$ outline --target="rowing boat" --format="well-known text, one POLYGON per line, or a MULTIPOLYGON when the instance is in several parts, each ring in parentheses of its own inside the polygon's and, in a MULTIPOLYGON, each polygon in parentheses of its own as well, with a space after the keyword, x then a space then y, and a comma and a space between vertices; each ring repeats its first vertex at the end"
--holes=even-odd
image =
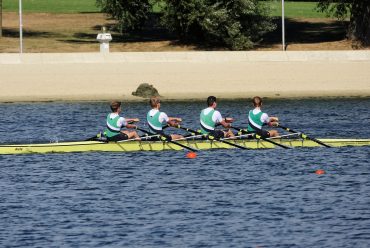
MULTIPOLYGON (((152 151, 175 150, 182 150, 183 148, 175 144, 164 141, 135 141, 114 142, 94 141, 81 141, 67 142, 51 143, 29 144, 10 144, 0 145, 0 154, 22 154, 45 153, 58 153, 81 152, 123 152, 152 151)), ((217 149, 226 149, 235 148, 235 147, 219 141, 203 140, 188 140, 177 140, 178 143, 200 150, 217 149)), ((358 146, 370 146, 370 139, 318 139, 321 141, 333 147, 358 146)), ((248 139, 238 139, 236 140, 227 140, 230 142, 250 149, 271 148, 278 147, 273 144, 264 140, 248 139)), ((317 147, 321 145, 311 140, 295 138, 293 139, 286 139, 282 138, 273 140, 276 142, 292 148, 299 147, 317 147)))

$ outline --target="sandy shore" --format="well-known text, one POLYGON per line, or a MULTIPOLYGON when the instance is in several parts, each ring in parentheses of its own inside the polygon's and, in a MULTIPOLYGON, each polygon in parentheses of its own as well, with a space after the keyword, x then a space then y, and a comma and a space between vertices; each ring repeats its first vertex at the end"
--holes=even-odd
POLYGON ((247 98, 257 95, 276 98, 311 97, 370 97, 370 51, 339 51, 337 52, 179 52, 137 53, 111 53, 106 55, 97 53, 35 54, 0 54, 0 84, 1 88, 0 97, 0 102, 28 101, 83 100, 90 101, 118 99, 124 101, 140 101, 144 99, 130 95, 142 83, 154 84, 163 98, 177 100, 203 99, 210 95, 215 95, 224 99, 247 98))

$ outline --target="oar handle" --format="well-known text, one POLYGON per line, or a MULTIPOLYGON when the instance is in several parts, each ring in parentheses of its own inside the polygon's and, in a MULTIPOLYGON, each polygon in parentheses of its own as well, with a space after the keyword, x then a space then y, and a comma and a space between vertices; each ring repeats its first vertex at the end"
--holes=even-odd
POLYGON ((203 134, 200 130, 196 130, 198 131, 189 128, 183 127, 179 125, 177 126, 176 127, 184 130, 192 134, 193 135, 197 134, 202 135, 208 139, 211 140, 215 140, 215 137, 211 135, 209 135, 203 134))
POLYGON ((174 127, 187 131, 188 132, 189 132, 194 135, 197 134, 202 134, 201 131, 196 131, 189 128, 184 127, 180 125, 178 125, 174 127))
MULTIPOLYGON (((273 144, 277 146, 281 147, 285 149, 290 149, 291 147, 286 146, 282 144, 276 142, 269 139, 267 139, 258 134, 253 134, 253 137, 257 139, 261 139, 265 141, 273 144)), ((231 127, 236 130, 237 130, 243 134, 243 133, 246 134, 250 134, 247 130, 237 127, 231 127)))
POLYGON ((294 130, 287 127, 283 126, 279 124, 278 127, 279 127, 289 132, 294 133, 299 133, 301 138, 304 139, 308 139, 313 141, 325 147, 330 148, 332 147, 315 138, 309 136, 301 132, 298 132, 294 130))
POLYGON ((149 135, 154 135, 154 134, 144 129, 140 128, 136 126, 135 130, 136 129, 140 131, 149 135))
MULTIPOLYGON (((179 143, 175 141, 170 140, 166 137, 162 135, 160 135, 160 139, 163 141, 168 141, 166 142, 172 143, 181 147, 189 150, 193 152, 197 152, 198 150, 195 149, 184 145, 179 143)), ((145 133, 149 135, 156 135, 144 129, 140 128, 137 127, 136 129, 145 133)))
POLYGON ((248 131, 239 127, 237 127, 231 126, 231 128, 237 131, 242 134, 248 134, 248 131))
POLYGON ((280 122, 277 127, 284 129, 286 131, 293 133, 298 133, 296 131, 287 127, 280 125, 280 122))
POLYGON ((195 131, 195 130, 180 126, 179 124, 178 126, 176 127, 187 131, 191 133, 203 135, 205 135, 203 136, 208 138, 206 139, 212 140, 216 140, 218 141, 229 145, 232 146, 245 150, 248 150, 249 148, 232 143, 224 140, 216 139, 213 136, 209 135, 208 136, 201 133, 201 131, 195 131))

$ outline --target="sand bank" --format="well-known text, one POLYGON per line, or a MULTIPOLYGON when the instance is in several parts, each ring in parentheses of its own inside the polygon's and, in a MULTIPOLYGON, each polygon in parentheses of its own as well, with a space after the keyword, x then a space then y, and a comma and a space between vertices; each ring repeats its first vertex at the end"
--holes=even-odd
POLYGON ((130 94, 142 83, 148 83, 153 85, 165 99, 183 100, 190 99, 203 99, 210 95, 215 95, 224 99, 244 98, 256 95, 275 98, 310 97, 370 97, 370 51, 339 51, 331 52, 314 51, 310 52, 157 52, 147 53, 143 52, 102 54, 98 53, 32 54, 0 54, 0 102, 15 101, 93 100, 91 101, 118 99, 125 101, 143 100, 130 94))

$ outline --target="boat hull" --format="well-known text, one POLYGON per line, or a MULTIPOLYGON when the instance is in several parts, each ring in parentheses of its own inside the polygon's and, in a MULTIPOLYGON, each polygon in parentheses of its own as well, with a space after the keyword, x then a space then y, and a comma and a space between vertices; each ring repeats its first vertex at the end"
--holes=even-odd
MULTIPOLYGON (((159 141, 138 141, 116 142, 84 141, 79 142, 65 142, 55 143, 33 144, 0 145, 0 154, 21 154, 44 153, 57 153, 80 152, 124 152, 147 151, 181 150, 184 148, 172 143, 159 141)), ((199 150, 218 149, 229 149, 234 147, 218 141, 202 140, 184 140, 182 141, 176 141, 182 144, 199 150)), ((370 146, 370 139, 321 139, 319 140, 333 147, 356 146, 370 146)), ((267 149, 276 148, 276 146, 271 143, 261 140, 229 140, 227 141, 233 143, 252 149, 267 149)), ((294 148, 295 147, 319 147, 320 145, 313 141, 300 139, 274 139, 275 142, 294 148)))

